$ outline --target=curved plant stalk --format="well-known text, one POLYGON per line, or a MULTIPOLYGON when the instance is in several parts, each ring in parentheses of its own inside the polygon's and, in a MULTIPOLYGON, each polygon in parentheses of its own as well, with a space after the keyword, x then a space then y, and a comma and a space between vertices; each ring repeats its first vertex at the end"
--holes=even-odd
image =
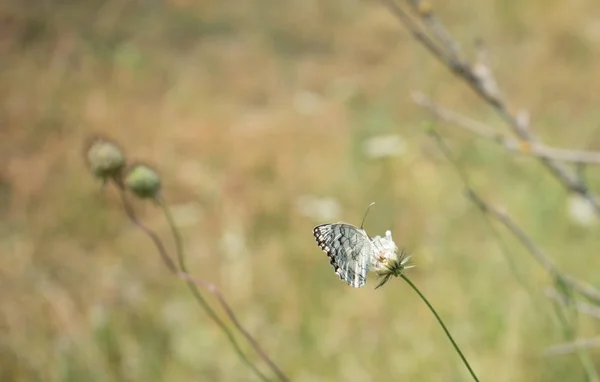
MULTIPOLYGON (((241 348, 230 329, 225 324, 217 315, 207 302, 200 292, 195 282, 191 280, 186 279, 190 292, 212 320, 220 327, 233 347, 240 359, 245 363, 264 381, 268 381, 267 377, 251 362, 243 352, 241 348)), ((181 236, 176 226, 173 218, 164 199, 161 199, 157 201, 161 207, 171 229, 175 242, 178 263, 181 273, 188 274, 182 242, 181 236)))
MULTIPOLYGON (((127 198, 124 185, 119 181, 115 181, 118 190, 126 213, 129 219, 153 241, 166 267, 174 274, 178 277, 196 286, 199 286, 216 296, 220 304, 228 316, 235 326, 244 336, 264 362, 268 365, 281 381, 287 382, 289 379, 275 364, 260 347, 255 339, 244 329, 228 304, 222 294, 216 286, 204 280, 190 276, 187 272, 178 270, 174 262, 169 255, 162 241, 157 234, 147 227, 139 220, 127 198)), ((226 333, 239 356, 253 371, 256 375, 264 381, 269 380, 256 366, 252 364, 242 352, 234 337, 224 324, 216 315, 199 293, 197 294, 198 298, 194 292, 196 298, 205 309, 211 317, 226 333)), ((178 256, 180 263, 184 259, 179 236, 177 234, 176 239, 178 250, 178 256)), ((156 202, 162 205, 162 200, 155 199, 156 202)), ((184 260, 182 265, 186 266, 184 260)))
POLYGON ((420 291, 404 274, 398 275, 414 290, 428 307, 433 314, 444 331, 446 335, 451 342, 454 348, 459 355, 472 377, 474 381, 478 382, 479 381, 476 375, 457 344, 453 338, 440 317, 436 311, 424 295, 420 291))

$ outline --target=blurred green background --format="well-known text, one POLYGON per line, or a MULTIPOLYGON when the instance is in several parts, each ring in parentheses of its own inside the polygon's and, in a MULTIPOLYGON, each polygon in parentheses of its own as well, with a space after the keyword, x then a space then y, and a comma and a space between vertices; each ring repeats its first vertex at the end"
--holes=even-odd
MULTIPOLYGON (((439 311, 482 381, 582 381, 586 379, 578 356, 541 357, 542 350, 565 339, 544 291, 552 282, 509 233, 499 231, 529 291, 520 284, 480 212, 462 196, 462 184, 421 126, 430 117, 410 100, 411 91, 420 90, 441 103, 504 130, 496 115, 418 45, 378 1, 345 0, 233 1, 200 0, 130 1, 4 0, 0 10, 0 381, 257 381, 214 324, 191 298, 184 283, 167 273, 151 243, 127 221, 113 188, 104 189, 88 172, 82 153, 83 142, 92 133, 108 134, 122 144, 130 160, 147 162, 161 171, 167 197, 184 238, 191 273, 219 285, 242 322, 293 381, 464 381, 470 378, 431 314, 407 285, 397 278, 376 291, 372 274, 365 288, 353 289, 338 279, 311 235, 314 225, 341 220, 358 225, 368 203, 377 202, 365 224, 372 236, 391 228, 396 242, 413 254, 416 267, 408 274, 439 311)), ((599 149, 600 3, 593 1, 459 1, 434 3, 435 10, 471 58, 476 37, 487 41, 495 74, 512 107, 530 111, 533 131, 548 144, 566 148, 599 149)), ((534 159, 512 154, 450 126, 437 126, 483 198, 506 209, 564 271, 593 284, 600 284, 598 225, 534 159)), ((149 226, 158 231, 172 249, 169 229, 158 208, 141 203, 135 204, 149 226)), ((580 338, 592 337, 600 331, 599 322, 582 316, 578 320, 580 338)), ((592 167, 587 173, 592 189, 600 189, 600 177, 592 167)), ((600 352, 592 348, 589 355, 600 370, 600 352)))

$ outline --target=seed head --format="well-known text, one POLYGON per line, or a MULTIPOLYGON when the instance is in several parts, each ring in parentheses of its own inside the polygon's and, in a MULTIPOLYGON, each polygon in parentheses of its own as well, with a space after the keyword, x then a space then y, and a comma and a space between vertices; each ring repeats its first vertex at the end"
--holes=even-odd
POLYGON ((161 187, 161 183, 159 174, 148 166, 141 164, 133 166, 129 169, 125 178, 125 185, 132 193, 140 198, 158 198, 161 187))
POLYGON ((125 164, 125 157, 123 152, 117 144, 109 140, 102 138, 94 138, 88 146, 86 153, 86 158, 91 170, 94 174, 96 176, 104 180, 111 178, 115 178, 119 176, 125 164))

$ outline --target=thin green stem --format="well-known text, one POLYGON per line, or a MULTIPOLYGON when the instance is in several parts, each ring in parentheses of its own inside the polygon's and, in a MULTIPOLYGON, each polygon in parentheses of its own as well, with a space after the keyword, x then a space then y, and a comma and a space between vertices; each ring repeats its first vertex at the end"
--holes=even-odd
MULTIPOLYGON (((211 319, 219 326, 226 336, 241 360, 249 366, 254 372, 258 376, 264 381, 270 381, 247 357, 242 351, 232 332, 216 314, 214 310, 210 306, 200 292, 196 284, 188 279, 187 284, 192 294, 211 319)), ((181 236, 168 207, 164 200, 160 199, 158 202, 160 205, 171 229, 175 242, 178 263, 181 271, 187 274, 188 273, 186 264, 184 251, 181 236)))
POLYGON ((404 274, 400 274, 400 277, 406 281, 411 287, 419 296, 429 308, 435 317, 449 339, 465 365, 470 373, 474 381, 479 382, 477 377, 457 344, 446 327, 442 320, 436 311, 424 295, 420 291, 404 274))
MULTIPOLYGON (((560 278, 557 278, 555 282, 556 287, 564 300, 564 305, 560 301, 553 305, 554 306, 566 341, 574 341, 577 339, 579 330, 578 323, 578 312, 576 307, 574 306, 573 293, 572 289, 567 285, 562 282, 560 278)), ((583 367, 589 382, 599 382, 600 378, 594 366, 594 364, 587 349, 583 348, 576 349, 577 356, 583 367)))
POLYGON ((577 352, 578 357, 583 366, 584 369, 590 382, 599 382, 599 377, 597 371, 595 370, 594 363, 590 356, 589 352, 584 349, 578 349, 577 352))
POLYGON ((446 158, 456 172, 463 184, 468 197, 479 210, 487 226, 497 242, 511 272, 517 281, 527 292, 532 301, 537 304, 539 309, 543 309, 539 305, 538 301, 534 297, 534 293, 533 289, 528 283, 520 271, 511 255, 510 250, 508 245, 492 222, 484 207, 470 196, 475 195, 475 191, 471 185, 467 171, 463 168, 458 160, 454 156, 450 148, 445 142, 441 135, 437 131, 432 122, 427 125, 426 131, 432 138, 435 142, 438 148, 446 158))

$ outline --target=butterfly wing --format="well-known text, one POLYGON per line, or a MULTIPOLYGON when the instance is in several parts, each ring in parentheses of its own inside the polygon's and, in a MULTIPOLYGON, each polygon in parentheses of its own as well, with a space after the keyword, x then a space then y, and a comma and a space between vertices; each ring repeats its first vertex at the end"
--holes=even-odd
POLYGON ((373 245, 371 240, 363 229, 358 228, 349 224, 341 223, 335 224, 326 224, 320 225, 314 228, 313 233, 318 244, 323 251, 328 255, 336 273, 351 286, 356 288, 361 287, 366 283, 366 276, 371 262, 371 258, 373 251, 373 245))

